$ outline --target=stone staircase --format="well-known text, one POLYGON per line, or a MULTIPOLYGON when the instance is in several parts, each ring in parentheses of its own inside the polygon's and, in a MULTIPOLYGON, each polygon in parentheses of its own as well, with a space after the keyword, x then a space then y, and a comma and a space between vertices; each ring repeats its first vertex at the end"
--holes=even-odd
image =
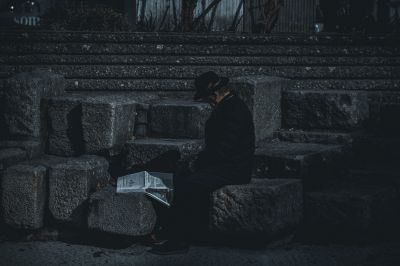
MULTIPOLYGON (((192 101, 192 79, 202 72, 210 70, 232 77, 231 85, 253 112, 257 143, 252 183, 246 186, 230 186, 214 193, 210 229, 225 236, 256 236, 269 240, 291 232, 297 228, 302 239, 355 239, 381 228, 398 208, 399 192, 388 183, 378 181, 372 185, 355 177, 353 164, 375 152, 381 143, 371 129, 380 126, 387 117, 385 110, 399 104, 400 49, 395 45, 397 38, 341 36, 217 36, 142 34, 84 34, 18 33, 2 32, 0 76, 5 79, 16 72, 42 68, 65 76, 67 94, 59 96, 43 96, 43 107, 48 115, 47 142, 45 152, 59 157, 46 155, 38 160, 25 161, 37 156, 26 141, 2 142, 0 156, 3 169, 13 165, 3 176, 3 191, 16 184, 10 181, 19 175, 28 180, 50 180, 48 202, 42 199, 45 189, 34 191, 25 199, 38 198, 34 215, 37 222, 33 225, 17 215, 3 210, 15 208, 22 211, 27 202, 15 207, 8 195, 3 197, 2 210, 10 217, 6 223, 14 227, 34 229, 46 224, 43 213, 49 212, 56 223, 93 229, 112 233, 136 236, 150 233, 154 226, 156 214, 147 198, 129 195, 115 195, 110 187, 103 188, 109 181, 108 171, 114 177, 124 173, 146 169, 174 171, 177 162, 190 160, 202 148, 203 128, 210 109, 207 105, 192 101), (83 179, 76 180, 63 175, 67 169, 75 169, 83 179), (61 186, 78 193, 63 194, 61 186), (20 42, 15 45, 8 44, 11 40, 20 42)), ((389 124, 379 136, 388 147, 394 142, 384 136, 393 132, 393 126, 389 124)), ((17 194, 25 189, 18 187, 9 190, 17 194)))

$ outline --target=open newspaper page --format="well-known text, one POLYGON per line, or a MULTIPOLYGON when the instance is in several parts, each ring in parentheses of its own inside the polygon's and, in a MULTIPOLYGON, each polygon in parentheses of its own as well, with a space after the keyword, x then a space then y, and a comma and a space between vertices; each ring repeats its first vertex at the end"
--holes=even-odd
POLYGON ((143 172, 135 173, 130 175, 119 177, 117 181, 117 193, 136 193, 141 192, 170 207, 173 195, 173 175, 169 173, 150 172, 144 171, 143 172))

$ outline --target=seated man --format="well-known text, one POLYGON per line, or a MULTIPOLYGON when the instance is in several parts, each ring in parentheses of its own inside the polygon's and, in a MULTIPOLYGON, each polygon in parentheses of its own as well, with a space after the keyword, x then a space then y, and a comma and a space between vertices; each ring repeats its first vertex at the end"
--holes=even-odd
POLYGON ((188 251, 188 237, 193 229, 198 229, 193 225, 199 223, 207 224, 210 193, 224 186, 234 184, 245 184, 250 182, 255 144, 254 126, 252 116, 248 108, 243 101, 239 98, 227 87, 229 79, 224 77, 219 77, 215 72, 207 72, 195 79, 196 93, 194 99, 208 102, 214 109, 206 123, 205 130, 205 148, 198 156, 193 166, 193 173, 182 177, 178 177, 175 181, 175 193, 172 205, 169 211, 170 215, 168 226, 169 233, 168 240, 163 243, 154 246, 151 252, 158 254, 170 254, 188 251))

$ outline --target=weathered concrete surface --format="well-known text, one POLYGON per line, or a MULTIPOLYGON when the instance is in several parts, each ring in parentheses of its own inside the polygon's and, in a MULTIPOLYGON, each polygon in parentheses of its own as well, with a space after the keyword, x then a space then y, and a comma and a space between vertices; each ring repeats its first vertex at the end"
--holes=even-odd
POLYGON ((45 134, 45 122, 43 114, 41 114, 41 100, 43 97, 60 95, 64 93, 65 87, 64 79, 62 76, 47 72, 41 71, 33 71, 31 72, 17 74, 5 81, 4 86, 5 91, 4 96, 4 119, 6 126, 6 130, 10 136, 18 136, 32 138, 43 138, 43 134, 45 134))
POLYGON ((298 178, 302 179, 307 190, 313 187, 317 187, 321 185, 327 185, 333 180, 330 180, 331 176, 339 170, 341 165, 345 159, 344 147, 340 145, 315 144, 309 143, 271 142, 273 143, 261 143, 256 147, 255 156, 255 161, 253 169, 253 176, 260 178, 298 178))
POLYGON ((23 140, 3 140, 5 141, 0 141, 0 149, 11 148, 19 148, 25 151, 27 156, 27 159, 31 159, 35 158, 39 156, 43 153, 41 144, 39 141, 23 140))
POLYGON ((212 196, 210 226, 213 231, 227 236, 254 238, 267 240, 292 231, 300 223, 303 213, 303 194, 301 181, 292 179, 253 179, 251 184, 245 185, 237 185, 227 186, 214 192, 212 196))
POLYGON ((49 152, 54 155, 67 156, 79 155, 85 153, 94 154, 106 151, 112 149, 116 150, 121 149, 124 143, 133 137, 133 132, 135 123, 136 109, 136 101, 123 95, 97 95, 93 96, 83 95, 70 95, 63 97, 56 97, 49 99, 48 107, 51 129, 49 139, 49 152))
POLYGON ((85 155, 78 158, 73 158, 69 159, 64 162, 51 167, 49 173, 49 208, 50 212, 55 219, 63 223, 75 226, 87 226, 87 205, 90 194, 100 187, 105 185, 109 182, 108 163, 104 158, 92 155, 85 155))
POLYGON ((340 91, 288 91, 283 94, 282 111, 283 109, 283 124, 285 128, 308 129, 350 130, 360 128, 367 118, 368 119, 369 114, 368 97, 366 93, 362 92, 340 91))
POLYGON ((0 149, 0 171, 4 170, 9 166, 25 160, 29 158, 27 158, 27 153, 23 150, 19 148, 6 148, 4 149, 0 149))
POLYGON ((107 187, 102 190, 92 195, 90 199, 90 210, 88 218, 88 222, 89 228, 111 233, 134 236, 143 236, 151 233, 155 225, 156 219, 156 214, 150 199, 143 194, 136 194, 132 193, 122 194, 116 194, 116 187, 107 187))
MULTIPOLYGON (((189 65, 181 66, 159 65, 61 65, 39 65, 40 68, 62 75, 69 79, 74 78, 105 78, 134 78, 138 79, 147 78, 162 78, 166 79, 170 78, 193 79, 201 73, 209 71, 214 71, 220 75, 228 76, 230 77, 248 75, 263 75, 299 79, 320 79, 324 78, 341 79, 377 79, 381 78, 392 79, 398 79, 397 73, 400 71, 400 66, 357 66, 306 66, 283 66, 279 65, 247 66, 239 66, 235 65, 231 66, 205 66, 189 65)), ((32 71, 39 66, 25 65, 0 65, 0 78, 6 78, 18 72, 23 72, 32 71)), ((244 48, 239 48, 234 52, 242 51, 244 48)), ((255 47, 245 47, 250 50, 255 47)), ((227 48, 232 50, 232 47, 227 48)))
POLYGON ((310 143, 327 144, 350 145, 356 141, 360 137, 362 133, 357 131, 355 132, 340 132, 318 131, 314 131, 292 130, 286 130, 283 129, 276 131, 274 135, 282 141, 290 142, 303 143, 310 143))
POLYGON ((374 233, 379 234, 397 230, 398 224, 400 217, 399 213, 400 207, 399 197, 395 187, 391 186, 354 184, 345 186, 335 187, 316 192, 305 193, 305 226, 309 233, 308 238, 315 237, 321 239, 354 239, 360 241, 369 237, 374 233))
POLYGON ((1 207, 2 221, 6 224, 13 227, 23 229, 37 229, 43 226, 44 213, 47 196, 47 179, 46 168, 42 166, 27 165, 19 164, 8 168, 3 175, 1 182, 1 207))
POLYGON ((273 136, 273 132, 277 130, 281 127, 281 93, 288 83, 286 80, 274 77, 260 76, 245 76, 233 79, 230 83, 229 86, 242 98, 249 108, 252 114, 255 127, 255 131, 256 141, 262 140, 273 136))
POLYGON ((47 152, 54 155, 63 156, 73 156, 82 154, 84 148, 82 127, 81 123, 82 109, 78 97, 70 96, 66 96, 62 97, 53 97, 47 100, 47 110, 49 121, 49 129, 48 148, 47 152))
POLYGON ((398 241, 391 243, 370 244, 361 246, 351 245, 312 245, 298 244, 285 247, 269 248, 262 247, 253 249, 233 248, 209 246, 193 246, 187 254, 164 256, 159 256, 146 252, 150 247, 135 244, 125 248, 117 249, 104 248, 87 245, 70 244, 57 241, 44 242, 40 241, 32 242, 6 242, 0 243, 0 258, 4 266, 11 266, 18 265, 25 266, 29 265, 33 266, 84 265, 90 266, 107 265, 125 266, 138 265, 167 266, 202 266, 207 265, 230 266, 308 266, 313 265, 336 266, 398 266, 400 262, 400 245, 398 241))
POLYGON ((135 122, 136 110, 136 101, 127 98, 115 96, 116 97, 99 97, 101 96, 83 101, 82 106, 82 119, 83 137, 85 145, 85 152, 90 153, 95 153, 112 148, 117 149, 122 148, 126 141, 132 139, 135 122))
POLYGON ((150 134, 154 136, 178 138, 192 138, 199 139, 204 137, 204 129, 205 123, 211 112, 211 108, 208 104, 195 102, 183 101, 174 101, 170 100, 168 101, 164 101, 152 104, 150 108, 149 119, 149 126, 150 134))
POLYGON ((159 139, 145 138, 126 142, 123 152, 123 169, 129 169, 136 166, 150 165, 154 167, 160 167, 173 168, 178 160, 183 160, 181 161, 189 160, 203 148, 203 141, 199 140, 179 139, 159 139))

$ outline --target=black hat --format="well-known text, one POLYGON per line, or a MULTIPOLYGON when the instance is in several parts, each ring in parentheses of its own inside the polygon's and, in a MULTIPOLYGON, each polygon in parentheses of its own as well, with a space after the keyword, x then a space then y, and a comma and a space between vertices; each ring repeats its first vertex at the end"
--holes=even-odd
POLYGON ((215 72, 211 71, 204 73, 195 79, 195 83, 196 91, 194 98, 194 100, 196 100, 204 98, 211 95, 216 91, 228 84, 229 80, 229 78, 225 77, 219 77, 215 72))

